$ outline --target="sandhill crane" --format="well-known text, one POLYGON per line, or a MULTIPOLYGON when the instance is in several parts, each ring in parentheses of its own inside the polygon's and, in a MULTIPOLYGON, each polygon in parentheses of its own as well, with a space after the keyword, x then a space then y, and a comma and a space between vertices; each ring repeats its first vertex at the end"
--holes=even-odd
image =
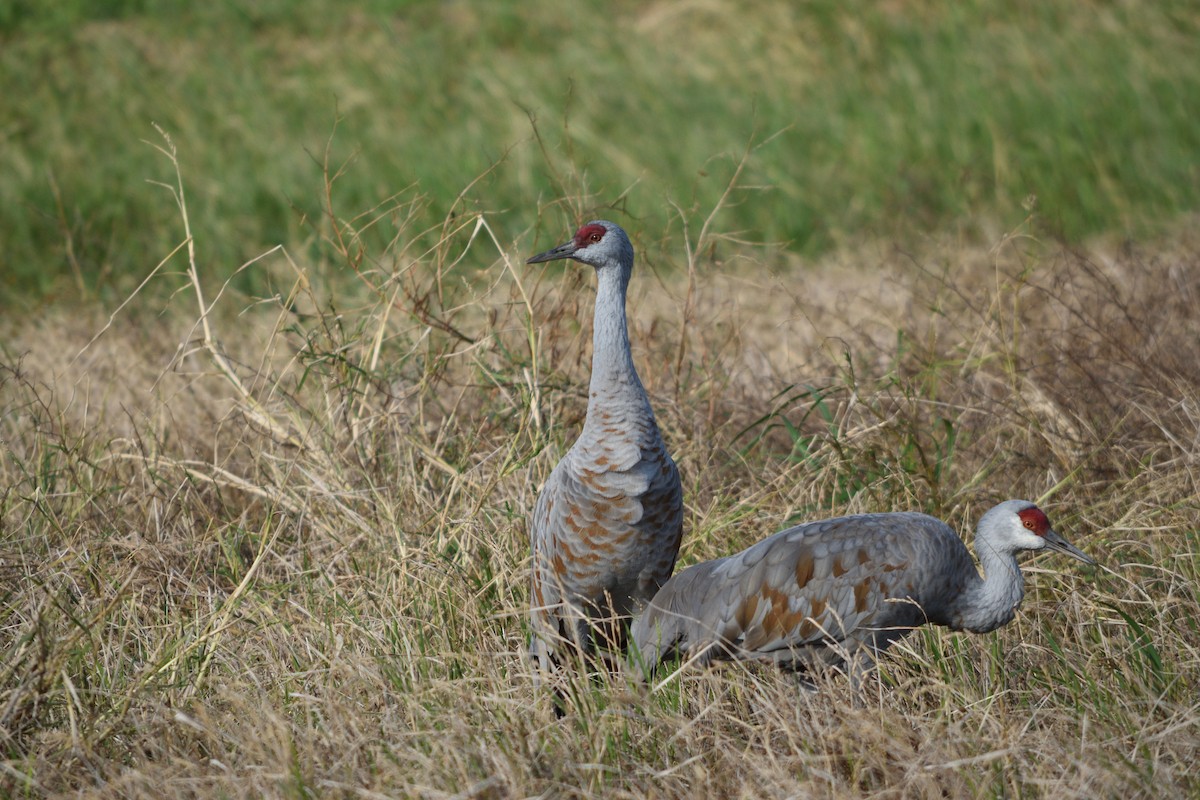
POLYGON ((984 634, 1010 622, 1024 595, 1024 580, 1015 556, 1022 550, 1052 549, 1090 564, 1095 562, 1056 533, 1043 511, 1028 501, 1008 500, 989 510, 978 522, 975 548, 985 575, 981 579, 963 542, 947 524, 921 513, 886 513, 851 516, 812 522, 781 531, 737 554, 695 565, 678 573, 664 585, 631 629, 643 675, 673 651, 702 664, 717 660, 763 660, 797 672, 824 666, 849 666, 853 685, 881 651, 916 627, 928 623, 984 634))
POLYGON ((682 535, 682 495, 679 473, 662 440, 648 398, 633 364, 626 322, 625 299, 635 254, 625 231, 610 221, 596 220, 581 226, 569 242, 528 259, 529 264, 569 258, 595 267, 598 283, 594 317, 592 370, 586 419, 580 437, 554 468, 541 491, 529 523, 532 555, 531 606, 531 654, 541 671, 548 671, 564 645, 589 654, 597 642, 607 647, 624 647, 627 619, 647 602, 671 575, 682 535))

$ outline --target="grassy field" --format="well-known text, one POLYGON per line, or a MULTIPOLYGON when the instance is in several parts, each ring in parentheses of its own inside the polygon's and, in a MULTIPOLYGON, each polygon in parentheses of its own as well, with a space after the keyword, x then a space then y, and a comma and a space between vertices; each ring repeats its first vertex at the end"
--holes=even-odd
MULTIPOLYGON (((814 3, 622 2, 588 13, 543 0, 523 4, 304 0, 200 5, 172 0, 64 0, 51 4, 15 0, 0 6, 0 81, 15 88, 0 97, 0 239, 5 243, 0 302, 132 285, 175 243, 174 218, 148 180, 163 180, 145 144, 158 122, 177 139, 191 183, 193 225, 206 234, 201 261, 234 265, 278 243, 317 261, 326 159, 340 175, 339 206, 363 211, 396 194, 421 198, 422 227, 438 225, 447 212, 486 212, 503 239, 525 232, 538 202, 618 207, 667 243, 678 243, 674 204, 691 212, 712 207, 744 151, 753 151, 737 202, 726 209, 724 228, 813 257, 868 238, 917 242, 928 236, 959 235, 985 245, 1025 218, 1024 205, 1036 197, 1039 233, 1075 243, 1094 233, 1154 234, 1168 221, 1200 207, 1199 61, 1191 56, 1200 33, 1200 13, 1192 2, 1137 4, 1100 2, 814 3)), ((268 291, 248 273, 240 287, 268 291)))
POLYGON ((541 1, 507 12, 464 3, 360 3, 349 13, 319 1, 258 4, 252 13, 123 0, 63 2, 37 12, 24 1, 0 7, 0 68, 9 83, 38 75, 28 92, 6 93, 0 187, 5 283, 0 336, 0 797, 1197 797, 1200 754, 1200 238, 1195 235, 1198 67, 1190 56, 1200 16, 1189 4, 1052 6, 806 4, 803 17, 771 4, 617 4, 609 17, 569 16, 541 1), (920 509, 942 517, 968 538, 979 513, 1007 496, 1037 500, 1066 537, 1101 563, 1093 569, 1051 554, 1025 560, 1028 596, 1013 624, 984 637, 925 629, 892 650, 860 703, 836 676, 809 695, 771 669, 741 666, 686 672, 648 688, 619 675, 578 689, 561 720, 535 690, 524 658, 529 557, 525 520, 541 483, 579 431, 586 405, 594 279, 589 270, 522 263, 594 215, 620 221, 639 249, 629 307, 634 357, 683 478, 686 510, 682 565, 728 553, 798 520, 861 511, 920 509))

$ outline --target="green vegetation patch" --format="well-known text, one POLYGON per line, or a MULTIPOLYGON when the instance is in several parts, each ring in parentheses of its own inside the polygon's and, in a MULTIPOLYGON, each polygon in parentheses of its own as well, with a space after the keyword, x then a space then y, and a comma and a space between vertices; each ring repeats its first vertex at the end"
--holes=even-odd
POLYGON ((539 204, 568 197, 573 207, 618 204, 650 231, 670 225, 672 206, 711 208, 746 147, 752 146, 744 190, 726 212, 728 228, 811 255, 867 237, 906 240, 960 230, 971 236, 996 234, 1036 207, 1045 231, 1075 241, 1097 232, 1144 233, 1200 205, 1200 131, 1193 118, 1200 101, 1200 13, 1193 4, 1035 3, 620 3, 587 12, 542 0, 514 5, 461 2, 269 2, 247 6, 115 1, 7 4, 0 7, 0 145, 0 239, 5 243, 1 297, 132 283, 178 242, 175 211, 147 181, 165 179, 145 144, 157 122, 178 142, 190 180, 193 226, 205 238, 200 258, 229 270, 280 242, 301 255, 316 236, 325 161, 345 169, 335 188, 344 207, 369 208, 402 191, 422 194, 423 224, 437 225, 466 189, 460 211, 488 209, 502 233, 526 231, 539 204))

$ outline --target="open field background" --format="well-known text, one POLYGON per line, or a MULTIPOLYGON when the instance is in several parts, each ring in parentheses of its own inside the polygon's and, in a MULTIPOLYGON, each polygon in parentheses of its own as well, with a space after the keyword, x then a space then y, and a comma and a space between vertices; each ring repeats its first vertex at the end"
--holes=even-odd
POLYGON ((0 797, 1193 797, 1200 793, 1200 486, 1200 239, 1194 234, 1197 178, 1195 10, 1191 5, 1051 4, 812 4, 788 13, 771 4, 621 4, 601 18, 536 2, 507 13, 464 3, 259 4, 252 14, 119 0, 0 10, 0 67, 9 86, 0 153, 5 310, 0 324, 0 797), (521 263, 593 215, 624 223, 640 253, 629 306, 635 358, 685 483, 684 564, 734 551, 795 520, 864 510, 924 509, 968 535, 981 510, 1008 496, 1039 500, 1063 534, 1102 563, 1094 570, 1052 555, 1027 561, 1027 597, 1015 623, 986 637, 923 631, 895 650, 861 706, 839 680, 808 696, 772 670, 736 667, 681 675, 652 690, 617 677, 580 693, 561 721, 534 692, 524 660, 528 557, 525 519, 541 482, 578 432, 586 405, 593 278, 586 270, 521 263))
MULTIPOLYGON (((548 0, 519 3, 275 0, 250 4, 197 4, 173 0, 11 0, 0 7, 0 205, 3 210, 3 297, 129 285, 177 243, 174 214, 145 180, 157 178, 143 145, 156 121, 180 141, 196 230, 209 233, 199 257, 214 264, 237 264, 280 242, 318 266, 323 260, 318 221, 326 204, 321 162, 342 170, 337 200, 344 213, 363 211, 398 193, 423 196, 418 231, 449 213, 488 212, 503 241, 528 230, 537 201, 619 206, 657 251, 676 252, 680 239, 672 203, 690 210, 712 208, 742 151, 754 148, 742 190, 722 218, 723 228, 812 257, 866 239, 913 242, 935 233, 989 243, 1024 219, 1026 200, 1036 196, 1039 233, 1072 241, 1097 233, 1149 234, 1200 204, 1199 62, 1194 57, 1200 14, 1192 2, 891 2, 731 3, 708 0, 609 3, 605 9, 566 8, 548 0)), ((252 274, 239 287, 265 290, 252 274)))

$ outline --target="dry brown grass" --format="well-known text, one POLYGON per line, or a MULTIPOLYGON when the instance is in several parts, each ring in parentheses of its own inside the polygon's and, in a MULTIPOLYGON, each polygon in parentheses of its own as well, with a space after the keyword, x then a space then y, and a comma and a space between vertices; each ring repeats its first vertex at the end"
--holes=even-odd
POLYGON ((174 296, 137 295, 106 330, 107 310, 74 307, 7 319, 0 377, 0 567, 3 577, 3 659, 0 663, 0 793, 13 796, 144 797, 521 797, 1195 796, 1200 748, 1197 460, 1200 456, 1200 246, 1187 240, 1084 256, 1015 236, 986 253, 945 247, 916 256, 879 249, 819 265, 771 266, 720 240, 687 270, 638 269, 631 306, 635 355, 686 486, 685 563, 732 551, 797 519, 857 510, 928 509, 966 532, 981 509, 1009 495, 1043 501, 1068 537, 1104 564, 1093 572, 1050 557, 1028 568, 1029 595, 1015 623, 987 637, 926 630, 895 650, 866 704, 855 708, 844 680, 808 696, 772 670, 735 667, 684 674, 652 694, 619 678, 588 687, 561 721, 535 696, 524 660, 527 554, 524 520, 537 488, 581 424, 588 371, 591 275, 522 267, 533 241, 498 245, 473 216, 432 236, 401 229, 390 251, 360 260, 350 239, 329 236, 361 278, 326 289, 318 273, 276 252, 257 265, 294 284, 293 296, 263 303, 225 294, 200 325, 192 276, 174 296), (487 268, 475 275, 453 258, 464 250, 487 268))

